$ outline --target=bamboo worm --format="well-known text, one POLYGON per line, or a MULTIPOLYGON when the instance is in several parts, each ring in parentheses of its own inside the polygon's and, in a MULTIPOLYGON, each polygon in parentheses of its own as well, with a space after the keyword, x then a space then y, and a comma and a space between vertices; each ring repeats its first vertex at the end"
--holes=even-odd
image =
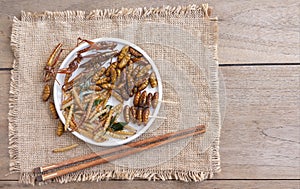
POLYGON ((108 131, 107 130, 105 134, 110 136, 114 138, 121 139, 126 139, 129 137, 122 135, 121 135, 108 131))
POLYGON ((103 114, 108 112, 108 109, 103 109, 105 110, 102 110, 97 113, 91 118, 89 122, 92 122, 96 120, 97 118, 103 114))
POLYGON ((62 110, 63 110, 69 107, 74 103, 72 99, 71 101, 70 101, 62 106, 61 109, 62 110))
POLYGON ((78 144, 74 144, 69 146, 53 149, 53 151, 51 152, 56 153, 68 151, 78 146, 78 144))
POLYGON ((136 134, 136 132, 121 130, 117 131, 112 132, 119 135, 128 135, 132 136, 132 135, 136 134))
POLYGON ((80 101, 80 99, 74 87, 72 90, 72 93, 74 97, 75 101, 81 110, 84 110, 83 106, 80 101))
POLYGON ((127 129, 128 131, 137 132, 135 131, 137 130, 132 127, 128 125, 126 125, 125 124, 124 129, 127 129))
POLYGON ((66 131, 69 127, 70 121, 71 121, 74 108, 74 104, 72 104, 69 111, 66 121, 64 129, 66 131))

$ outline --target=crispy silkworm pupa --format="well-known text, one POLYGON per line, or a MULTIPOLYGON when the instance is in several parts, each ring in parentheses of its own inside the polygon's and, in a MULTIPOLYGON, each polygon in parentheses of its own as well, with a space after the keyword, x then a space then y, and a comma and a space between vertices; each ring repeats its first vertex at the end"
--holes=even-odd
POLYGON ((131 47, 129 49, 130 54, 138 58, 144 55, 142 55, 142 54, 135 49, 131 47))
POLYGON ((152 93, 148 93, 146 100, 145 107, 147 107, 147 108, 151 107, 152 99, 153 96, 152 93))
POLYGON ((150 75, 149 80, 151 87, 153 88, 157 87, 158 84, 156 76, 154 72, 153 71, 150 75))
POLYGON ((43 101, 47 101, 49 99, 51 92, 50 93, 50 88, 49 84, 46 84, 44 87, 43 93, 42 97, 43 101))
POLYGON ((155 92, 152 98, 152 107, 155 108, 156 108, 157 104, 158 104, 158 100, 159 96, 158 92, 155 92))
POLYGON ((146 125, 148 122, 150 113, 150 109, 148 108, 147 108, 143 110, 142 118, 142 122, 146 125))
POLYGON ((136 117, 138 126, 139 124, 140 126, 143 121, 143 108, 138 108, 137 110, 136 117))
POLYGON ((139 106, 140 107, 144 107, 146 103, 147 97, 147 92, 145 91, 143 91, 139 99, 138 107, 139 106))
POLYGON ((61 136, 64 132, 64 126, 62 122, 60 120, 57 125, 57 127, 56 132, 57 136, 61 136))
POLYGON ((49 102, 49 108, 54 119, 58 119, 58 115, 56 111, 55 106, 53 102, 49 102))
POLYGON ((139 105, 139 101, 141 94, 141 92, 137 92, 134 97, 134 98, 133 102, 134 106, 138 106, 139 105))

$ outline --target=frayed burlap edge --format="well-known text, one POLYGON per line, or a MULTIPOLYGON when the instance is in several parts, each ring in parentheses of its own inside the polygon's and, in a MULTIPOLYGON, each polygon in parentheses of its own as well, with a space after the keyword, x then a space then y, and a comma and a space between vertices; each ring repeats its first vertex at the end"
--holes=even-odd
MULTIPOLYGON (((210 18, 211 8, 207 4, 197 5, 194 4, 186 6, 178 6, 174 7, 170 6, 166 6, 153 8, 152 7, 148 8, 144 7, 145 8, 132 8, 110 9, 105 9, 101 10, 99 9, 88 12, 84 11, 68 11, 56 12, 46 11, 42 13, 31 12, 27 12, 21 11, 21 20, 26 22, 45 21, 69 21, 67 22, 76 21, 96 20, 107 19, 114 19, 118 18, 127 19, 141 19, 157 17, 165 17, 169 16, 174 17, 181 17, 189 14, 193 14, 202 17, 206 18, 210 18)), ((212 20, 216 20, 216 18, 212 18, 212 20)))
MULTIPOLYGON (((19 53, 19 33, 21 29, 21 22, 27 22, 46 21, 65 22, 107 19, 123 18, 121 19, 138 19, 158 17, 181 17, 190 14, 200 16, 209 21, 218 21, 217 18, 210 18, 211 10, 206 3, 201 5, 176 6, 178 7, 165 6, 156 8, 128 8, 114 9, 94 10, 88 13, 84 11, 72 11, 54 12, 46 11, 42 13, 21 12, 21 21, 14 17, 11 38, 11 44, 15 59, 14 58, 13 69, 11 73, 10 96, 9 101, 9 144, 10 166, 10 173, 21 172, 20 168, 20 163, 18 159, 18 147, 17 126, 15 117, 17 116, 18 88, 18 70, 20 54, 19 53)), ((219 145, 220 127, 215 140, 212 146, 212 161, 211 170, 203 172, 198 172, 174 170, 159 171, 143 170, 125 170, 124 172, 110 171, 100 171, 95 172, 87 171, 83 171, 65 175, 48 182, 43 183, 56 182, 62 183, 84 181, 97 181, 115 179, 122 179, 131 180, 136 179, 159 180, 178 180, 187 182, 192 181, 197 182, 213 177, 214 173, 221 172, 220 163, 219 145)), ((210 69, 212 76, 214 85, 211 89, 211 93, 218 95, 212 98, 216 100, 212 109, 212 113, 219 113, 218 78, 217 45, 217 23, 215 22, 213 27, 213 31, 210 31, 207 42, 208 48, 214 53, 213 57, 216 62, 214 65, 210 65, 210 69)), ((20 176, 19 182, 26 184, 30 184, 34 185, 34 173, 22 172, 20 176)), ((220 123, 220 116, 218 119, 213 122, 220 123)))
POLYGON ((9 95, 9 111, 8 115, 9 127, 9 145, 10 165, 10 169, 9 167, 10 174, 17 172, 20 172, 20 163, 18 159, 18 143, 17 130, 16 117, 18 112, 17 108, 18 96, 19 91, 18 90, 18 75, 19 57, 20 59, 19 52, 19 40, 18 35, 20 28, 21 30, 21 25, 18 19, 14 17, 13 22, 11 40, 11 45, 14 55, 13 69, 11 71, 11 78, 9 95))
MULTIPOLYGON (((95 171, 76 172, 61 176, 51 180, 39 183, 39 185, 43 185, 51 183, 59 183, 64 184, 62 183, 77 182, 87 182, 85 181, 93 182, 97 182, 106 180, 136 180, 141 179, 151 181, 160 181, 175 180, 187 182, 199 182, 213 177, 214 173, 212 172, 195 172, 191 171, 171 170, 166 170, 160 171, 148 169, 150 170, 146 170, 142 169, 128 170, 127 169, 123 171, 107 171, 103 170, 95 171)), ((26 184, 30 184, 34 185, 35 177, 34 173, 21 173, 19 182, 26 184)))

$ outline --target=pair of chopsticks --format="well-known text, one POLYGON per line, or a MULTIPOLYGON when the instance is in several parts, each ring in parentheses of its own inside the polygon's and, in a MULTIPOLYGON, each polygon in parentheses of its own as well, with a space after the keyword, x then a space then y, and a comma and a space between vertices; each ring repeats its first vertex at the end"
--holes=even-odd
POLYGON ((35 168, 33 171, 36 174, 41 174, 36 177, 36 181, 39 182, 44 181, 84 169, 97 165, 103 164, 124 157, 156 147, 176 141, 185 138, 192 136, 198 135, 204 133, 206 130, 205 126, 201 125, 198 126, 178 131, 157 136, 153 137, 143 140, 129 143, 129 144, 107 149, 102 151, 89 154, 82 156, 77 157, 64 161, 50 165, 35 168), (89 162, 83 162, 87 160, 89 162), (75 164, 79 162, 81 164, 75 164), (68 166, 65 169, 64 166, 68 166), (96 160, 90 160, 95 159, 96 160))

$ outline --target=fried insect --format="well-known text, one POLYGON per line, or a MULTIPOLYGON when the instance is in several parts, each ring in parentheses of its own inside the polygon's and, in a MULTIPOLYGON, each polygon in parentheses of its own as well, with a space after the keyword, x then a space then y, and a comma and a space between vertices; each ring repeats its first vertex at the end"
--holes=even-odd
POLYGON ((121 112, 123 108, 123 104, 119 103, 121 104, 119 104, 115 106, 111 109, 113 112, 114 113, 120 113, 121 112))
POLYGON ((42 97, 43 101, 47 101, 49 99, 51 92, 50 93, 50 88, 49 84, 46 84, 44 87, 43 93, 42 97))
POLYGON ((139 101, 141 94, 141 92, 137 92, 134 97, 134 98, 133 102, 134 106, 138 106, 139 105, 139 101))
POLYGON ((110 89, 115 89, 115 85, 110 83, 105 83, 100 86, 104 89, 105 89, 112 90, 110 89))
MULTIPOLYGON (((64 105, 68 103, 74 99, 72 98, 74 97, 70 96, 68 97, 64 100, 62 101, 62 105, 64 105)), ((63 109, 64 109, 64 108, 63 107, 63 109)))
POLYGON ((129 50, 129 46, 124 46, 121 51, 118 57, 117 58, 118 61, 120 62, 125 56, 128 52, 129 50))
POLYGON ((106 109, 100 111, 94 115, 90 115, 93 117, 90 117, 90 122, 91 122, 95 121, 98 117, 108 112, 110 110, 106 109))
POLYGON ((74 104, 72 104, 68 113, 65 125, 64 126, 64 130, 66 131, 69 127, 72 117, 74 108, 74 104))
POLYGON ((72 117, 69 128, 71 129, 71 132, 79 130, 78 129, 78 127, 74 119, 74 116, 72 116, 72 117))
POLYGON ((110 110, 108 114, 108 116, 105 122, 104 127, 105 132, 109 126, 114 112, 111 110, 110 110))
POLYGON ((158 84, 156 76, 154 72, 153 71, 150 75, 149 80, 151 87, 153 88, 157 87, 158 84))
POLYGON ((73 100, 70 101, 64 104, 63 105, 62 103, 61 110, 63 110, 71 106, 74 102, 73 100))
POLYGON ((129 138, 126 136, 117 134, 113 132, 108 131, 107 130, 105 134, 110 136, 111 137, 119 139, 124 139, 122 140, 129 138))
POLYGON ((138 87, 139 87, 143 84, 148 80, 148 79, 147 75, 146 77, 139 78, 135 83, 135 86, 138 87))
POLYGON ((131 64, 127 66, 127 71, 126 69, 127 73, 127 78, 129 74, 131 77, 132 72, 134 68, 134 66, 135 65, 131 64))
POLYGON ((135 132, 136 134, 136 129, 135 129, 132 127, 128 125, 125 125, 124 128, 125 129, 129 130, 127 131, 135 132))
POLYGON ((153 96, 152 93, 148 93, 146 100, 145 107, 147 108, 151 107, 152 97, 153 96))
POLYGON ((61 46, 62 48, 62 43, 59 43, 55 48, 51 54, 47 62, 45 67, 44 68, 44 80, 43 78, 44 82, 45 82, 49 81, 51 78, 52 76, 54 79, 55 75, 55 65, 57 64, 59 57, 62 52, 61 46))
POLYGON ((150 111, 150 110, 151 109, 147 108, 143 110, 142 118, 142 122, 145 124, 147 124, 149 119, 150 111))
POLYGON ((137 133, 132 131, 119 130, 117 131, 112 132, 119 135, 127 135, 131 136, 137 133))
POLYGON ((130 53, 134 56, 138 58, 144 55, 141 54, 141 53, 134 49, 135 48, 130 47, 129 50, 130 53))
POLYGON ((98 68, 104 64, 105 64, 106 61, 114 57, 118 52, 117 50, 112 50, 114 51, 103 52, 99 52, 95 54, 92 54, 84 56, 78 56, 82 58, 82 59, 85 58, 91 58, 91 59, 84 63, 80 65, 80 68, 85 68, 85 71, 90 71, 90 70, 98 67, 98 68))
POLYGON ((132 107, 134 106, 130 107, 130 113, 131 111, 130 118, 131 116, 130 120, 134 123, 136 123, 137 119, 136 120, 137 116, 137 107, 132 107))
POLYGON ((148 65, 149 63, 146 59, 141 57, 142 58, 132 58, 131 60, 135 63, 139 65, 144 66, 148 65))
POLYGON ((115 68, 111 68, 110 71, 110 81, 111 83, 115 83, 117 78, 117 73, 115 68))
POLYGON ((136 76, 140 70, 141 68, 142 70, 142 66, 136 66, 133 70, 131 74, 133 78, 136 78, 136 76))
POLYGON ((100 78, 101 77, 102 77, 106 70, 106 68, 105 67, 101 67, 101 68, 94 76, 93 75, 92 82, 95 82, 99 80, 100 78))
POLYGON ((123 103, 124 101, 123 97, 118 93, 116 91, 112 91, 112 96, 120 102, 123 103))
POLYGON ((100 91, 103 89, 99 86, 95 85, 92 85, 88 87, 90 88, 88 89, 96 91, 100 91))
POLYGON ((156 92, 153 94, 152 101, 152 107, 155 108, 156 108, 156 107, 158 103, 159 94, 160 93, 156 92))
POLYGON ((64 132, 64 126, 62 122, 60 120, 57 125, 57 127, 56 132, 57 136, 61 136, 64 132))
POLYGON ((126 105, 123 110, 123 114, 125 122, 127 122, 127 124, 130 120, 130 109, 129 105, 126 105))
POLYGON ((57 148, 52 151, 54 153, 63 152, 68 151, 78 146, 80 144, 74 144, 72 145, 60 148, 57 148))
POLYGON ((89 131, 85 130, 87 129, 78 128, 78 132, 82 135, 88 138, 93 139, 93 133, 89 131))
POLYGON ((68 83, 70 78, 71 78, 72 74, 65 74, 64 83, 68 83))
POLYGON ((120 90, 120 94, 125 101, 129 100, 130 97, 128 93, 127 92, 126 88, 121 88, 120 90))
POLYGON ((82 59, 82 57, 75 57, 75 59, 71 62, 67 68, 60 69, 56 72, 58 73, 63 74, 72 74, 78 67, 82 59))
MULTIPOLYGON (((94 95, 92 95, 90 99, 90 103, 89 101, 88 106, 86 112, 86 117, 85 121, 88 119, 91 113, 92 109, 95 99, 94 95)), ((72 109, 72 106, 71 107, 72 109)), ((71 112, 71 109, 70 110, 71 112)))
POLYGON ((134 87, 134 81, 131 75, 129 74, 127 74, 127 89, 126 87, 127 92, 131 98, 133 95, 134 95, 132 91, 134 87))
POLYGON ((137 111, 136 115, 137 123, 139 126, 143 121, 143 108, 138 108, 137 111))
POLYGON ((85 52, 92 50, 104 50, 108 49, 113 50, 117 45, 117 43, 113 42, 108 42, 104 41, 100 42, 95 42, 85 39, 81 39, 83 38, 78 37, 77 41, 77 45, 81 44, 79 43, 85 42, 89 44, 89 46, 79 51, 78 52, 77 54, 79 55, 85 52))
POLYGON ((146 103, 147 97, 147 92, 145 91, 143 91, 139 99, 139 104, 138 102, 139 107, 144 107, 146 103))
POLYGON ((109 82, 110 80, 110 78, 108 77, 105 77, 101 78, 97 81, 96 82, 97 85, 101 85, 109 82))
POLYGON ((152 68, 151 64, 149 64, 145 66, 137 73, 136 77, 138 78, 141 77, 145 74, 152 68))
POLYGON ((117 68, 116 70, 117 74, 117 80, 120 78, 121 74, 121 70, 117 68))
POLYGON ((122 69, 127 66, 128 61, 129 63, 130 58, 130 54, 126 54, 120 62, 119 61, 118 68, 121 69, 122 69))
POLYGON ((109 77, 111 73, 111 69, 113 68, 117 68, 117 62, 113 62, 115 63, 111 63, 107 68, 105 72, 105 74, 108 78, 109 77))
POLYGON ((72 89, 74 85, 74 83, 72 79, 71 81, 64 83, 63 87, 62 85, 62 89, 65 93, 66 92, 72 89))
POLYGON ((58 115, 56 111, 55 106, 53 102, 49 102, 49 108, 51 112, 54 119, 58 119, 58 115))
POLYGON ((138 87, 138 91, 141 91, 145 89, 149 84, 149 80, 145 80, 145 82, 143 84, 138 87))

